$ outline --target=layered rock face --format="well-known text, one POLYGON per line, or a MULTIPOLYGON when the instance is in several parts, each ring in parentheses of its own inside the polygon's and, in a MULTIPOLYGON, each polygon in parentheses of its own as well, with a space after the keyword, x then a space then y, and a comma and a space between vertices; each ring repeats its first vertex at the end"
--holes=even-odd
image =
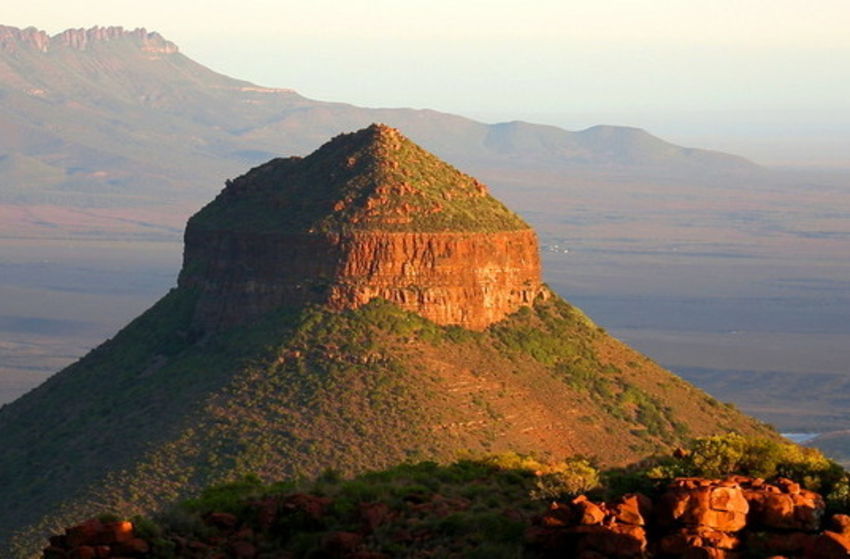
POLYGON ((50 42, 50 38, 48 34, 33 27, 29 27, 25 29, 20 29, 13 27, 0 25, 0 50, 8 52, 15 52, 19 47, 31 48, 43 52, 47 52, 50 42))
POLYGON ((535 234, 531 231, 493 233, 368 233, 299 235, 295 234, 253 238, 222 234, 215 239, 186 237, 187 261, 201 260, 211 264, 201 273, 186 272, 181 278, 181 286, 199 288, 204 295, 198 305, 198 320, 205 325, 215 327, 252 318, 277 307, 298 305, 305 302, 325 303, 336 309, 357 308, 378 296, 441 324, 456 324, 472 329, 482 329, 522 306, 530 304, 540 291, 540 268, 535 234))
POLYGON ((336 138, 305 159, 275 160, 230 183, 222 194, 190 221, 185 237, 184 265, 179 285, 201 292, 195 323, 210 330, 251 319, 275 308, 313 302, 341 309, 360 307, 378 296, 445 326, 451 324, 480 330, 533 301, 541 291, 540 268, 535 232, 487 194, 485 186, 436 159, 389 127, 375 125, 359 132, 336 138))
POLYGON ((93 44, 111 41, 128 39, 137 42, 144 51, 166 54, 173 54, 179 51, 178 47, 155 32, 149 32, 143 28, 127 30, 120 26, 102 27, 93 27, 89 29, 69 29, 51 37, 46 33, 33 27, 22 29, 6 26, 0 26, 0 49, 10 52, 14 52, 21 48, 30 48, 45 53, 58 46, 79 50, 85 50, 93 44))

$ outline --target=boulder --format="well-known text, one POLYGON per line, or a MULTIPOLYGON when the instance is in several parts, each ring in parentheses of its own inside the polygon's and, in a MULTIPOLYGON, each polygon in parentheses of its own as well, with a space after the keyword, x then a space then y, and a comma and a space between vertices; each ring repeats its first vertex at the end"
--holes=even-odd
POLYGON ((613 559, 628 559, 642 557, 647 548, 646 530, 639 526, 623 524, 612 524, 610 525, 584 525, 573 528, 569 531, 579 535, 577 549, 579 553, 591 551, 613 559))
POLYGON ((638 493, 633 494, 628 494, 618 499, 608 507, 612 513, 617 523, 629 524, 639 526, 646 526, 648 518, 651 518, 652 510, 652 501, 647 497, 638 493))
POLYGON ((817 536, 805 555, 805 559, 846 559, 850 558, 850 539, 840 534, 829 531, 824 531, 821 535, 817 536))
POLYGON ((125 542, 118 544, 113 547, 113 556, 127 556, 134 557, 146 554, 150 551, 150 545, 146 540, 139 538, 133 538, 125 542))
POLYGON ((724 532, 701 526, 690 526, 680 528, 674 532, 665 535, 658 541, 658 551, 664 555, 680 556, 686 553, 688 549, 702 547, 715 548, 730 551, 740 549, 742 542, 736 534, 724 532))
POLYGON ((832 515, 827 523, 827 530, 838 533, 844 536, 850 536, 850 516, 843 514, 832 515))
POLYGON ((65 540, 65 547, 68 549, 75 548, 85 544, 92 543, 94 539, 103 529, 103 525, 99 520, 91 519, 80 524, 66 529, 65 540))
POLYGON ((93 540, 93 544, 104 545, 110 545, 118 543, 128 542, 134 538, 134 528, 132 523, 128 521, 117 521, 103 524, 102 528, 93 540))
POLYGON ((604 509, 598 505, 588 500, 586 496, 582 495, 577 497, 570 503, 573 517, 576 523, 582 525, 590 525, 601 524, 605 518, 606 514, 604 509))
POLYGON ((657 519, 662 526, 684 525, 693 526, 703 526, 725 532, 735 532, 745 528, 749 506, 739 485, 733 482, 687 478, 680 478, 673 481, 667 491, 659 500, 657 511, 657 519))
POLYGON ((825 511, 825 503, 821 496, 817 493, 799 488, 796 484, 786 484, 784 488, 767 484, 758 488, 744 488, 744 496, 750 506, 749 522, 753 527, 769 529, 804 531, 816 531, 820 528, 821 520, 825 511), (783 489, 789 489, 793 492, 782 492, 783 489))
POLYGON ((540 518, 540 524, 547 527, 565 527, 574 524, 576 519, 576 515, 573 511, 573 507, 562 503, 554 502, 550 505, 549 511, 540 518))
POLYGON ((812 545, 816 536, 803 532, 765 532, 752 532, 747 535, 746 542, 747 549, 754 553, 761 555, 782 555, 799 556, 805 553, 812 545))
POLYGON ((698 527, 692 530, 700 539, 702 546, 728 550, 735 550, 741 548, 741 539, 733 533, 729 533, 716 530, 710 528, 698 527))
POLYGON ((660 554, 667 556, 682 556, 689 548, 701 545, 701 539, 695 534, 691 533, 683 529, 682 530, 664 535, 657 541, 657 549, 660 554))

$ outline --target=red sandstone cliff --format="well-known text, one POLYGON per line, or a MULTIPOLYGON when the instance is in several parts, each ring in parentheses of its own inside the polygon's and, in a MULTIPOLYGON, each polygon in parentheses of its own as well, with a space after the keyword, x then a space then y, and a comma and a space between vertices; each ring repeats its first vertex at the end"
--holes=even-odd
POLYGON ((270 163, 229 184, 223 194, 190 223, 186 230, 184 265, 179 286, 198 289, 201 295, 195 320, 207 329, 251 319, 276 307, 322 302, 336 309, 357 308, 378 296, 444 325, 453 324, 480 330, 533 301, 541 291, 540 267, 536 237, 532 229, 488 195, 484 186, 441 162, 388 127, 375 125, 366 130, 338 137, 304 160, 293 159, 270 163), (491 222, 480 219, 493 213, 499 218, 491 222))
POLYGON ((206 325, 226 324, 256 316, 272 308, 309 302, 326 303, 336 309, 357 308, 378 296, 441 324, 455 324, 474 329, 482 329, 524 305, 529 305, 540 291, 540 267, 534 231, 526 230, 494 233, 372 233, 297 235, 250 237, 223 234, 214 239, 204 236, 199 239, 188 233, 186 239, 186 259, 209 263, 203 270, 188 270, 181 278, 181 286, 199 288, 204 295, 198 306, 198 318, 206 325))

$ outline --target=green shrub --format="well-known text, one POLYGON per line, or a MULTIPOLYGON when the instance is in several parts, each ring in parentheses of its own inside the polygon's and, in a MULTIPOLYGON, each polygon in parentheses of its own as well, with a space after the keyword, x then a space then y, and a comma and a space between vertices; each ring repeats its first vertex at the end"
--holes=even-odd
POLYGON ((760 437, 745 437, 736 433, 701 437, 692 440, 687 456, 677 459, 670 456, 651 457, 629 467, 612 469, 603 473, 602 481, 608 496, 637 491, 648 494, 661 489, 675 477, 690 476, 721 478, 731 475, 742 475, 770 480, 780 477, 792 479, 807 489, 820 492, 826 499, 831 511, 850 511, 850 480, 846 471, 819 451, 776 439, 760 437))
POLYGON ((530 496, 536 500, 553 500, 574 497, 588 492, 600 486, 600 473, 587 459, 576 457, 554 467, 549 471, 542 472, 535 482, 535 486, 530 492, 530 496))
MULTIPOLYGON (((736 433, 729 434, 703 437, 696 439, 687 458, 687 465, 692 475, 716 478, 738 473, 744 474, 750 471, 744 467, 747 448, 747 439, 736 433)), ((749 456, 750 467, 755 465, 749 456)))
POLYGON ((182 505, 187 511, 211 511, 237 513, 243 510, 246 500, 259 496, 264 492, 265 487, 261 479, 254 474, 247 474, 242 479, 209 487, 203 491, 199 497, 185 501, 182 505))
POLYGON ((760 437, 744 437, 735 433, 697 438, 692 445, 690 454, 685 460, 688 472, 692 475, 711 477, 720 477, 733 474, 738 474, 768 479, 782 477, 793 479, 809 489, 817 491, 831 488, 842 476, 844 471, 838 464, 828 459, 817 449, 803 447, 794 443, 760 437))
POLYGON ((828 491, 824 496, 826 501, 828 514, 840 513, 846 514, 850 513, 850 475, 845 471, 834 481, 828 491))

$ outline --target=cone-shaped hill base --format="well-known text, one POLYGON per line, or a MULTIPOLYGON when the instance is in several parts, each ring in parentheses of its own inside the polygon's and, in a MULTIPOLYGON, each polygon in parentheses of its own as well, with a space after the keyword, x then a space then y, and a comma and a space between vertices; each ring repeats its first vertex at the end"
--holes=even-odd
POLYGON ((226 331, 197 343, 187 336, 196 293, 176 289, 111 340, 0 413, 2 496, 6 506, 0 509, 2 533, 26 527, 22 542, 38 542, 43 532, 113 508, 125 514, 152 509, 208 485, 254 471, 269 480, 318 473, 329 466, 347 474, 415 459, 453 460, 462 451, 486 453, 510 450, 554 458, 577 454, 596 455, 603 464, 620 464, 679 444, 688 437, 732 430, 748 433, 767 432, 759 423, 721 404, 604 333, 576 309, 554 295, 481 332, 440 325, 378 299, 358 309, 335 313, 318 307, 277 311, 251 326, 226 331))
POLYGON ((110 508, 123 515, 152 510, 211 484, 254 472, 267 480, 315 474, 329 467, 348 475, 416 459, 451 461, 461 453, 521 452, 555 460, 577 454, 596 456, 602 465, 621 464, 678 445, 689 437, 733 430, 749 434, 768 433, 768 428, 714 400, 606 334, 581 313, 540 284, 536 238, 530 228, 486 193, 487 188, 436 159, 386 127, 375 126, 336 138, 305 159, 276 160, 235 180, 187 226, 185 260, 178 287, 111 339, 16 402, 0 409, 0 556, 7 557, 13 540, 25 556, 49 532, 110 508))

